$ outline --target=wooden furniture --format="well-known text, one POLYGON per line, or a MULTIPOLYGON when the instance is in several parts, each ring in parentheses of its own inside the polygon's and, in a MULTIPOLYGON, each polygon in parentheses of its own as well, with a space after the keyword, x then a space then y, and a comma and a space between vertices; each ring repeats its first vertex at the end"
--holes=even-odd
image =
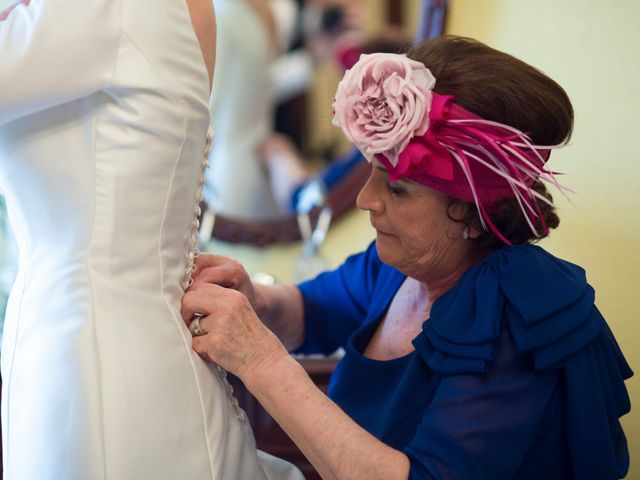
MULTIPOLYGON (((240 220, 216 214, 212 236, 220 240, 230 243, 247 243, 262 246, 270 245, 276 243, 290 243, 299 241, 301 237, 296 217, 294 215, 286 216, 276 220, 240 220)), ((357 195, 366 182, 370 172, 370 165, 363 160, 360 165, 356 166, 329 194, 327 204, 332 207, 334 221, 341 217, 354 207, 357 195)), ((312 220, 315 222, 320 209, 316 209, 312 214, 312 220)), ((201 208, 203 212, 208 207, 202 203, 201 208)))
MULTIPOLYGON (((229 379, 234 387, 234 394, 245 411, 254 432, 257 445, 259 449, 286 460, 296 465, 302 472, 307 480, 320 480, 321 478, 312 466, 300 451, 268 413, 266 412, 238 379, 229 374, 229 379)), ((334 357, 310 358, 300 358, 299 360, 314 382, 320 389, 326 393, 330 376, 334 369, 339 359, 334 357)))

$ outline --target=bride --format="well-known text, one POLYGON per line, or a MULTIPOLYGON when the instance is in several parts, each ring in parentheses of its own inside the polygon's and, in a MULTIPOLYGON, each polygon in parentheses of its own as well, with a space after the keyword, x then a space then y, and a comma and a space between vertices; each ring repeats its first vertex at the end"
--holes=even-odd
POLYGON ((220 370, 208 367, 191 349, 191 337, 180 317, 180 298, 189 283, 197 240, 197 212, 210 140, 208 101, 214 65, 215 23, 211 0, 27 0, 0 15, 0 182, 20 251, 19 269, 8 307, 2 347, 2 414, 5 478, 22 480, 165 479, 267 479, 302 478, 290 465, 256 451, 251 431, 220 370))

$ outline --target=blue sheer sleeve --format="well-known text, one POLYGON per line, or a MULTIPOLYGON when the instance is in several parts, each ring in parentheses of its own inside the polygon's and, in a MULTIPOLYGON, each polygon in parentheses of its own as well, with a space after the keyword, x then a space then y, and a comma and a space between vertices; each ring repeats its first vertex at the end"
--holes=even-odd
POLYGON ((352 332, 360 326, 366 317, 370 307, 374 288, 382 265, 377 255, 375 245, 373 242, 365 252, 349 257, 344 264, 334 271, 322 273, 314 279, 299 285, 304 301, 305 325, 305 342, 296 352, 300 353, 331 353, 343 345, 352 332))
POLYGON ((413 342, 417 352, 429 368, 446 376, 439 396, 420 428, 420 434, 409 453, 414 459, 415 478, 505 478, 512 467, 509 458, 519 458, 519 449, 531 439, 530 425, 540 422, 540 407, 553 389, 557 378, 568 451, 566 455, 575 478, 600 480, 622 478, 628 470, 629 456, 626 440, 618 419, 630 410, 629 397, 624 382, 632 373, 604 319, 594 304, 594 289, 587 283, 584 269, 554 257, 537 246, 517 246, 503 249, 491 255, 467 272, 456 286, 433 303, 430 320, 423 325, 423 331, 413 342), (519 361, 513 352, 529 357, 530 365, 522 371, 513 370, 519 361), (454 468, 457 476, 433 476, 436 468, 454 468), (494 457, 483 449, 485 444, 498 451, 503 450, 508 458, 494 457), (438 438, 441 446, 435 447, 433 438, 438 438), (509 334, 509 342, 504 337, 505 329, 509 334))
POLYGON ((445 376, 432 403, 425 413, 414 438, 405 450, 411 461, 410 479, 454 479, 495 480, 512 478, 536 439, 545 415, 559 402, 558 385, 559 373, 551 370, 537 372, 532 368, 530 356, 518 355, 508 332, 505 328, 499 336, 498 354, 488 374, 462 374, 445 376))

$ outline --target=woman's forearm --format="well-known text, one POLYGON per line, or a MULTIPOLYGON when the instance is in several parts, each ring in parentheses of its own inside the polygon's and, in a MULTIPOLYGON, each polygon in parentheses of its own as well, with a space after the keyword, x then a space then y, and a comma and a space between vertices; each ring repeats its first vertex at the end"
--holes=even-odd
POLYGON ((292 357, 280 357, 272 363, 266 363, 248 373, 248 377, 242 379, 249 390, 292 439, 325 480, 330 479, 348 480, 407 479, 409 471, 409 460, 403 453, 388 446, 374 437, 354 422, 335 404, 315 386, 300 364, 292 357))
POLYGON ((265 325, 275 334, 289 351, 293 350, 301 345, 304 339, 304 308, 302 296, 298 288, 292 285, 282 285, 268 286, 256 284, 254 287, 261 304, 256 306, 256 312, 265 325))

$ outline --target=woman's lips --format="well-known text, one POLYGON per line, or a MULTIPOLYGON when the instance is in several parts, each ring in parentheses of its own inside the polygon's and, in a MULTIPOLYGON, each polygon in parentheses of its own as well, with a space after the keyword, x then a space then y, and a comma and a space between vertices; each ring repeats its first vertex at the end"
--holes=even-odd
POLYGON ((375 225, 372 225, 375 230, 376 230, 378 234, 384 235, 391 236, 391 234, 382 229, 381 229, 375 225))

